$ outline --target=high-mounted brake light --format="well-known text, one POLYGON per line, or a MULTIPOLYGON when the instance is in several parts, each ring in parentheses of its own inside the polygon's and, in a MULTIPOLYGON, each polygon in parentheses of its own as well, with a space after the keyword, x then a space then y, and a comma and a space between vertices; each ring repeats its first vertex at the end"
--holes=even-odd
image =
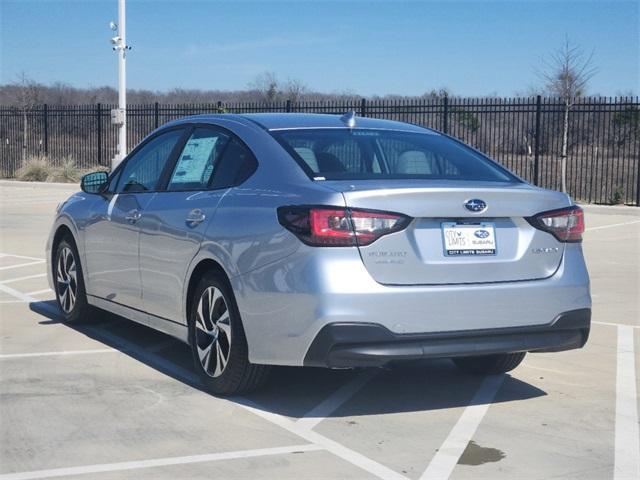
POLYGON ((550 233, 557 239, 562 242, 578 242, 582 241, 582 235, 585 229, 584 217, 583 210, 577 206, 571 207, 539 213, 527 220, 538 229, 546 231, 550 233))
POLYGON ((395 213, 335 207, 309 206, 287 206, 278 208, 279 222, 307 245, 316 246, 362 246, 369 245, 382 236, 404 229, 412 219, 404 215, 395 213))

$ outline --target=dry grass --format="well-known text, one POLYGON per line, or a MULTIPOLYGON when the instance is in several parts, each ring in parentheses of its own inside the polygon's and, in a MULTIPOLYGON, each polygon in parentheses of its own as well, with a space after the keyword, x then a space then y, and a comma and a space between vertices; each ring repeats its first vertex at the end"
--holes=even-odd
POLYGON ((70 183, 78 183, 84 174, 100 170, 110 171, 109 167, 100 166, 89 169, 79 169, 72 157, 65 157, 57 161, 43 155, 36 155, 28 158, 24 165, 16 173, 15 178, 22 181, 43 182, 70 183))
POLYGON ((93 167, 82 171, 82 174, 90 173, 100 171, 104 171, 108 173, 112 172, 111 171, 111 166, 99 165, 94 167, 93 167))
POLYGON ((52 171, 50 164, 45 156, 33 156, 28 158, 24 165, 16 172, 16 177, 22 181, 41 181, 39 182, 47 181, 52 171))
POLYGON ((80 181, 81 175, 81 171, 76 165, 75 161, 70 157, 66 157, 61 160, 59 167, 54 167, 46 180, 47 182, 68 183, 76 183, 80 181))

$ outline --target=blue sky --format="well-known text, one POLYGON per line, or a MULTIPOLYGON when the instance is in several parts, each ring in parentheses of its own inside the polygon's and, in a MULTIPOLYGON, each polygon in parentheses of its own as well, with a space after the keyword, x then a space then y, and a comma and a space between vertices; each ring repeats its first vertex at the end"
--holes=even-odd
MULTIPOLYGON (((639 1, 446 1, 305 1, 285 2, 263 1, 157 1, 127 0, 127 41, 133 48, 128 57, 128 87, 160 90, 173 88, 242 89, 263 71, 273 71, 281 78, 298 78, 315 90, 329 92, 351 91, 360 94, 421 94, 434 88, 447 87, 457 95, 520 94, 539 82, 534 73, 542 57, 562 45, 566 35, 588 52, 594 50, 594 62, 599 71, 590 84, 589 92, 605 95, 631 91, 639 94, 639 1)), ((46 83, 60 81, 79 87, 117 85, 116 54, 110 50, 108 21, 117 19, 117 0, 0 0, 0 84, 14 81, 21 72, 38 81, 46 83)))

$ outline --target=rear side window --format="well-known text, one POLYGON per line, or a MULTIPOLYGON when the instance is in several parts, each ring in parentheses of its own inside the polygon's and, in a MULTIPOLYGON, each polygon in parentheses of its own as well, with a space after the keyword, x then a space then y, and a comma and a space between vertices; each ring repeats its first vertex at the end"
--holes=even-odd
POLYGON ((274 136, 308 173, 318 179, 340 180, 365 179, 434 179, 499 182, 520 182, 517 178, 506 170, 473 150, 445 136, 431 133, 417 133, 387 130, 344 129, 320 129, 286 130, 274 132, 274 136))
POLYGON ((229 140, 229 136, 216 130, 203 128, 196 128, 187 141, 176 163, 166 190, 173 191, 196 190, 205 190, 208 186, 217 163, 229 140))
POLYGON ((257 162, 251 151, 238 140, 234 138, 229 141, 224 151, 214 174, 213 184, 213 188, 223 188, 238 185, 243 182, 253 174, 257 167, 257 162))

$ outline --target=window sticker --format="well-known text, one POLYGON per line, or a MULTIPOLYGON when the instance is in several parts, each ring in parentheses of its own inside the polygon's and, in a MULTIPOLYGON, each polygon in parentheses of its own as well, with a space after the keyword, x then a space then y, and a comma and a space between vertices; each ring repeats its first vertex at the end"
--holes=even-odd
POLYGON ((210 161, 212 152, 214 151, 218 136, 210 136, 212 137, 190 138, 186 144, 176 166, 174 173, 171 180, 171 184, 180 183, 186 183, 201 182, 204 173, 211 170, 213 166, 210 161))

